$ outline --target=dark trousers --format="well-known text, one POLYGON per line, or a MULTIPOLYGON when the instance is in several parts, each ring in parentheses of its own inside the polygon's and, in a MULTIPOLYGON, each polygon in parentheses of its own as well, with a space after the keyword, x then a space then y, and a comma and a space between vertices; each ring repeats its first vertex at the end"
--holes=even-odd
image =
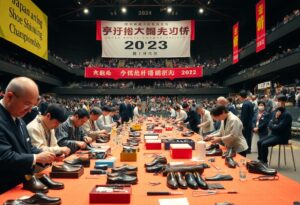
POLYGON ((243 134, 246 140, 248 147, 247 153, 248 151, 248 153, 251 152, 252 135, 252 128, 244 128, 243 130, 243 134))
POLYGON ((273 146, 280 144, 284 144, 283 140, 280 137, 272 135, 267 136, 269 137, 265 137, 261 139, 257 142, 258 152, 258 160, 262 161, 262 162, 266 163, 268 162, 267 157, 268 159, 268 147, 273 146))

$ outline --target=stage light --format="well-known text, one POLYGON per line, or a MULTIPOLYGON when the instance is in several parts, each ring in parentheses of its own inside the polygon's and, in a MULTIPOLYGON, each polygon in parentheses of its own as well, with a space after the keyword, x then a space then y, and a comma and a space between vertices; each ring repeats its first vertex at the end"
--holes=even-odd
POLYGON ((200 8, 199 11, 200 14, 203 14, 204 13, 204 9, 202 8, 200 8))
POLYGON ((88 8, 84 8, 83 13, 85 14, 89 14, 89 9, 88 8))
POLYGON ((121 10, 122 13, 126 13, 127 12, 127 8, 126 7, 122 7, 121 10))
POLYGON ((172 11, 172 7, 168 7, 167 10, 168 13, 171 13, 172 11))
POLYGON ((208 0, 207 5, 210 5, 211 4, 211 0, 208 0))

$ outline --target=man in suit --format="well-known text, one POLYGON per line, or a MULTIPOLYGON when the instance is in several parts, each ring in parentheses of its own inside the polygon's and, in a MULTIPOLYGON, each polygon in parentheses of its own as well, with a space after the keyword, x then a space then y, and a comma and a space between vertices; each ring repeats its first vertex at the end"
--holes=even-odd
POLYGON ((243 127, 241 120, 236 116, 230 112, 228 110, 225 106, 222 105, 218 105, 212 109, 210 113, 214 119, 214 120, 221 121, 221 125, 220 129, 217 133, 209 135, 207 135, 206 139, 209 140, 213 143, 224 143, 225 146, 229 149, 231 148, 236 152, 243 156, 246 156, 248 147, 246 140, 243 135, 242 131, 243 127))
POLYGON ((87 122, 89 118, 89 114, 87 110, 83 108, 76 110, 74 114, 70 117, 56 129, 56 135, 57 141, 59 146, 66 146, 70 148, 71 152, 71 154, 75 153, 77 150, 82 149, 86 149, 87 145, 93 141, 91 137, 88 137, 82 127, 83 124, 87 122))
POLYGON ((243 124, 243 135, 246 139, 248 145, 248 149, 247 152, 250 153, 251 153, 252 134, 253 127, 252 122, 254 114, 254 107, 247 97, 247 92, 244 90, 242 90, 239 95, 239 98, 242 103, 241 114, 240 118, 243 124))
POLYGON ((31 108, 37 104, 39 96, 39 91, 35 82, 28 78, 24 77, 19 77, 11 80, 6 89, 4 97, 0 102, 0 162, 1 166, 0 173, 0 193, 2 193, 25 181, 25 175, 32 175, 36 163, 45 164, 52 163, 55 159, 55 154, 47 151, 42 152, 41 150, 31 145, 31 141, 27 131, 25 123, 20 119, 29 112, 30 112, 31 108))
POLYGON ((133 108, 131 104, 130 105, 130 101, 129 97, 126 97, 124 103, 121 103, 119 108, 119 112, 121 117, 122 123, 127 122, 128 122, 130 118, 132 121, 133 115, 133 108))
POLYGON ((199 133, 199 129, 198 124, 199 126, 200 122, 199 116, 197 112, 193 110, 192 109, 187 103, 183 103, 182 107, 185 112, 186 110, 187 116, 187 117, 184 121, 184 123, 188 123, 191 129, 192 130, 197 133, 199 133))
POLYGON ((277 107, 274 112, 274 114, 272 118, 269 123, 269 129, 271 130, 271 134, 267 137, 265 137, 261 139, 257 142, 258 150, 258 160, 259 160, 264 163, 267 164, 268 151, 268 147, 273 146, 280 144, 287 144, 289 139, 291 138, 292 117, 290 113, 286 110, 285 105, 287 98, 285 95, 280 94, 277 98, 277 107))

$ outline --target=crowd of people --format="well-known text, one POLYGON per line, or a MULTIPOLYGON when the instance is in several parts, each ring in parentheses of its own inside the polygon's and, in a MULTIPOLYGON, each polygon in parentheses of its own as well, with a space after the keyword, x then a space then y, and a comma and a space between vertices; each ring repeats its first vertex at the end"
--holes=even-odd
POLYGON ((216 88, 221 87, 221 86, 214 82, 210 81, 203 81, 198 79, 196 80, 190 79, 189 81, 185 80, 172 80, 174 81, 168 80, 146 81, 147 82, 143 81, 121 80, 116 81, 112 80, 96 80, 92 81, 92 80, 88 81, 76 82, 70 83, 68 87, 71 88, 85 88, 106 89, 139 89, 143 89, 164 88, 174 89, 193 88, 216 88))

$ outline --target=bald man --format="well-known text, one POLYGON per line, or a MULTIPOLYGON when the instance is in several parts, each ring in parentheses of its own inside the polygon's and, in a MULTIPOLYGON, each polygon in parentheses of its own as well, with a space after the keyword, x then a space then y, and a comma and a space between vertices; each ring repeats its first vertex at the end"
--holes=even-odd
POLYGON ((229 97, 226 99, 225 97, 221 96, 217 98, 217 103, 218 105, 222 105, 226 107, 228 110, 229 111, 233 113, 233 114, 237 116, 238 114, 238 113, 235 107, 232 102, 233 101, 231 97, 229 97))
POLYGON ((49 151, 43 152, 37 148, 31 145, 31 140, 28 134, 25 123, 23 122, 21 118, 31 111, 32 107, 37 104, 39 96, 39 91, 35 82, 28 78, 24 77, 19 77, 11 80, 7 87, 3 98, 0 102, 0 162, 1 166, 0 173, 0 194, 12 188, 20 183, 25 181, 25 175, 32 175, 36 163, 45 164, 50 163, 55 159, 55 155, 49 151))

